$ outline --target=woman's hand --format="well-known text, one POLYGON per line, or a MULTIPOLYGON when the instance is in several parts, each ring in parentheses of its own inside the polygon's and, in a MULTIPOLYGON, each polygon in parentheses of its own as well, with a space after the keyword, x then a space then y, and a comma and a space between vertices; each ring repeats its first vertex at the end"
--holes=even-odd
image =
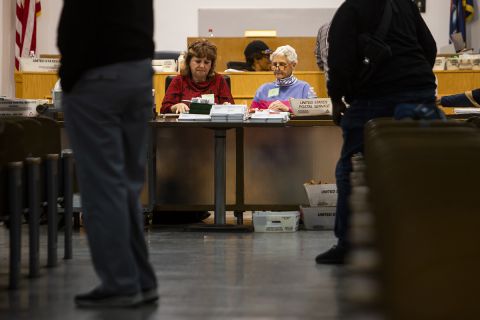
POLYGON ((172 106, 171 105, 171 109, 172 113, 184 113, 189 111, 189 107, 184 103, 178 103, 172 106))
POLYGON ((272 110, 277 111, 289 112, 290 111, 289 107, 282 103, 281 101, 277 100, 276 100, 269 105, 268 109, 272 110))

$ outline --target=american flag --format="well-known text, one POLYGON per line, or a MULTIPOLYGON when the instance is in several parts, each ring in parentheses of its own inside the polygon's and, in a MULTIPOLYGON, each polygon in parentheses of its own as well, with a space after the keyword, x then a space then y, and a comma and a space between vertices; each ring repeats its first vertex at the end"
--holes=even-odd
POLYGON ((28 57, 31 51, 36 51, 36 19, 40 14, 41 8, 40 0, 16 0, 16 35, 15 58, 15 65, 17 70, 19 70, 19 61, 20 57, 28 57))

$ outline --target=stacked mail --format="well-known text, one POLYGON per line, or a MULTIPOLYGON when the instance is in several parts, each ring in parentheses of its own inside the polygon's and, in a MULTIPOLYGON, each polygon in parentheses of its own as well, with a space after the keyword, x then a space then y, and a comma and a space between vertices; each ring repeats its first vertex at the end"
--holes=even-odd
POLYGON ((211 119, 210 115, 200 114, 181 113, 178 118, 178 121, 187 122, 196 121, 205 122, 205 121, 209 122, 211 119))
POLYGON ((289 117, 290 113, 288 112, 280 112, 266 109, 264 110, 256 110, 255 113, 251 114, 250 118, 250 122, 276 122, 280 123, 289 121, 289 117))
POLYGON ((480 112, 480 108, 472 107, 456 107, 458 108, 454 108, 454 113, 457 114, 479 114, 480 112))
POLYGON ((210 111, 211 121, 216 122, 242 122, 246 119, 248 114, 246 105, 227 105, 229 104, 223 105, 213 105, 210 111))

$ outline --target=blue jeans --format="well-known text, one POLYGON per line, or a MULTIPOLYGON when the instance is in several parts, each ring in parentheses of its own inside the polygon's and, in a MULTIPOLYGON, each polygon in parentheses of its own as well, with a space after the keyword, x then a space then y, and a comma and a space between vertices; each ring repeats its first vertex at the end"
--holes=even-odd
POLYGON ((351 158, 355 153, 363 152, 364 148, 364 127, 367 122, 372 119, 386 117, 397 119, 404 119, 409 118, 419 120, 423 120, 446 119, 441 110, 436 107, 435 102, 435 94, 434 90, 421 90, 423 91, 408 92, 375 99, 359 99, 354 101, 347 110, 341 121, 341 126, 343 134, 343 144, 340 157, 336 167, 336 180, 338 193, 337 206, 334 231, 340 246, 349 246, 348 231, 350 219, 350 209, 348 203, 348 199, 351 192, 351 188, 349 176, 352 170, 351 158))

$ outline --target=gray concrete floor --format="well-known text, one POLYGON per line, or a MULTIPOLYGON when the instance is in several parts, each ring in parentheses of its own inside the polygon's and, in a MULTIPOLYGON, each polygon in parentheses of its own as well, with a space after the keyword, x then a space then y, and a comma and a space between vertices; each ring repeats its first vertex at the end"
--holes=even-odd
POLYGON ((32 280, 27 277, 28 269, 27 226, 23 229, 22 276, 20 289, 16 291, 7 291, 8 273, 8 232, 4 226, 0 226, 0 319, 80 319, 244 319, 343 319, 338 295, 341 285, 342 267, 316 265, 314 259, 317 254, 329 248, 335 241, 331 231, 299 231, 295 233, 251 233, 243 234, 184 232, 170 228, 151 227, 146 234, 150 250, 151 260, 155 267, 159 283, 160 300, 158 305, 133 309, 87 310, 75 308, 73 301, 74 295, 91 289, 98 283, 91 264, 85 233, 81 230, 74 233, 74 259, 67 261, 61 260, 63 253, 63 236, 59 236, 59 265, 54 268, 46 268, 46 229, 42 229, 41 249, 42 265, 41 276, 32 280))

